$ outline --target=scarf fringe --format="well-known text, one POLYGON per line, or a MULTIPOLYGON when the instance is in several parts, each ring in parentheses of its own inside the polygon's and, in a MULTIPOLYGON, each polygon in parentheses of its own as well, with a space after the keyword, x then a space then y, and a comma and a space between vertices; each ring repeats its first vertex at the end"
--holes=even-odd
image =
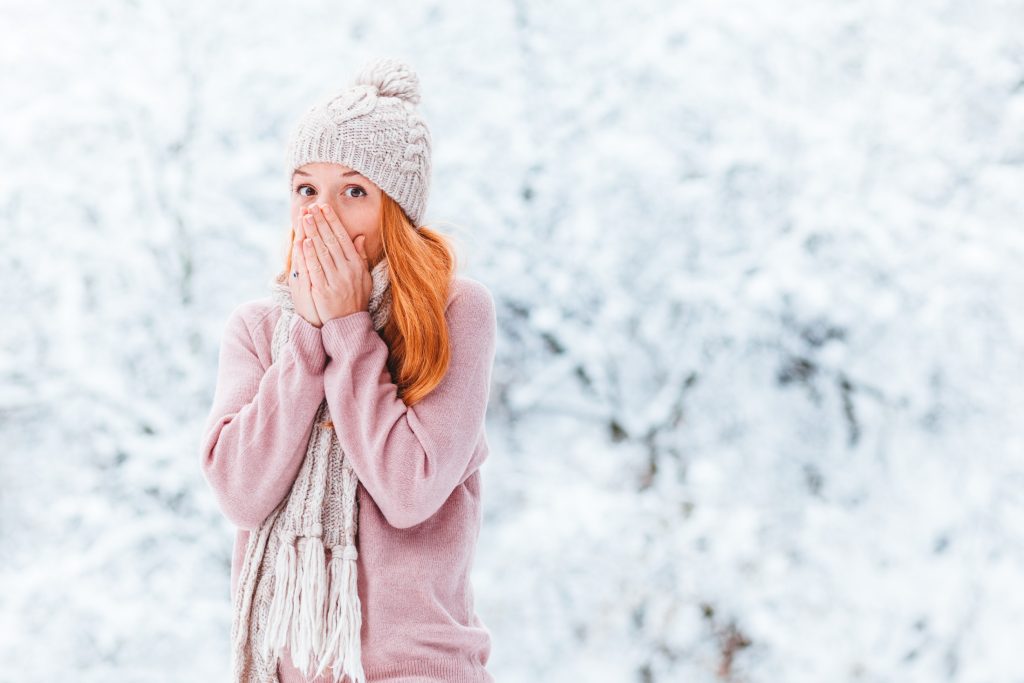
POLYGON ((333 546, 331 562, 326 563, 324 546, 319 535, 310 535, 280 544, 276 560, 274 591, 264 632, 263 651, 265 659, 278 658, 287 642, 294 666, 308 678, 320 676, 326 668, 332 667, 334 683, 347 674, 353 683, 365 683, 366 679, 361 660, 361 602, 358 594, 357 565, 358 552, 355 545, 333 546), (318 667, 311 673, 314 663, 318 667), (326 623, 326 635, 322 630, 326 623))
POLYGON ((300 538, 300 566, 302 570, 298 581, 297 610, 293 615, 290 628, 293 638, 290 644, 291 656, 296 667, 308 677, 310 667, 313 665, 312 659, 321 646, 323 637, 322 629, 327 589, 327 579, 324 545, 318 536, 300 538))
POLYGON ((365 675, 362 667, 360 646, 361 622, 361 604, 357 588, 357 564, 358 553, 355 545, 339 546, 332 547, 332 557, 329 568, 331 589, 328 604, 328 631, 316 676, 320 675, 327 666, 333 667, 334 683, 338 682, 343 675, 347 674, 353 683, 365 683, 365 675))
POLYGON ((279 656, 287 640, 287 628, 291 621, 296 585, 296 553, 293 543, 281 539, 275 566, 273 596, 263 634, 262 653, 265 660, 279 656))

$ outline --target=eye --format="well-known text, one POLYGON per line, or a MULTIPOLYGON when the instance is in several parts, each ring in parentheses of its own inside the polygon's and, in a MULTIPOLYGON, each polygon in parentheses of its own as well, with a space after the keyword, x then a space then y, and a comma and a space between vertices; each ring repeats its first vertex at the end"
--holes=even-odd
POLYGON ((312 187, 303 183, 302 185, 300 185, 295 188, 295 192, 301 196, 309 196, 302 193, 302 188, 312 187))
MULTIPOLYGON (((365 190, 359 186, 351 186, 345 189, 346 193, 349 190, 356 190, 362 193, 362 195, 357 195, 360 196, 367 196, 367 194, 365 190)), ((352 195, 347 195, 350 196, 352 195)))

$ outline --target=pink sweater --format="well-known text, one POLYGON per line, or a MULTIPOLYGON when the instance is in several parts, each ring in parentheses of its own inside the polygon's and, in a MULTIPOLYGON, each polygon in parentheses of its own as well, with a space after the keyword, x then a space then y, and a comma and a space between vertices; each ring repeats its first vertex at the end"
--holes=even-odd
MULTIPOLYGON (((451 364, 442 382, 420 402, 408 408, 399 397, 385 365, 388 351, 367 310, 327 321, 319 330, 296 314, 289 339, 276 363, 270 362, 270 340, 281 310, 269 297, 243 302, 229 315, 220 351, 215 397, 201 443, 201 468, 221 510, 236 527, 230 589, 233 598, 248 536, 287 495, 304 458, 315 412, 325 395, 338 438, 358 477, 358 589, 362 603, 362 661, 369 683, 451 682, 480 683, 495 681, 485 669, 491 650, 490 632, 475 613, 470 573, 481 522, 481 465, 488 453, 484 421, 495 349, 496 317, 493 299, 485 284, 458 274, 451 287, 446 312, 451 344, 451 364)), ((286 651, 277 671, 283 683, 304 681, 286 651)))

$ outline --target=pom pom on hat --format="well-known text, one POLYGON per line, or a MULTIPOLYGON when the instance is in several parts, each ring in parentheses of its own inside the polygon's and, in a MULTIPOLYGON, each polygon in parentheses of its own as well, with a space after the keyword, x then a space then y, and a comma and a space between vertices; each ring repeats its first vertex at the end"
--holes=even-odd
POLYGON ((405 100, 416 106, 420 101, 420 84, 418 76, 406 62, 398 59, 386 57, 377 59, 366 65, 356 78, 355 83, 359 85, 368 85, 377 87, 379 97, 397 97, 405 100))

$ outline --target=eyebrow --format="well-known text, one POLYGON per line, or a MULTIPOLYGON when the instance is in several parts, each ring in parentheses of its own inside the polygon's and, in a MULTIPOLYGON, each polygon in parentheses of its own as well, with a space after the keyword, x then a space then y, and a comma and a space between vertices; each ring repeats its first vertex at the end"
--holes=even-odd
MULTIPOLYGON (((351 171, 340 174, 340 177, 345 177, 355 175, 361 175, 358 171, 351 171)), ((300 170, 296 170, 293 175, 311 176, 311 174, 304 172, 300 170)))

